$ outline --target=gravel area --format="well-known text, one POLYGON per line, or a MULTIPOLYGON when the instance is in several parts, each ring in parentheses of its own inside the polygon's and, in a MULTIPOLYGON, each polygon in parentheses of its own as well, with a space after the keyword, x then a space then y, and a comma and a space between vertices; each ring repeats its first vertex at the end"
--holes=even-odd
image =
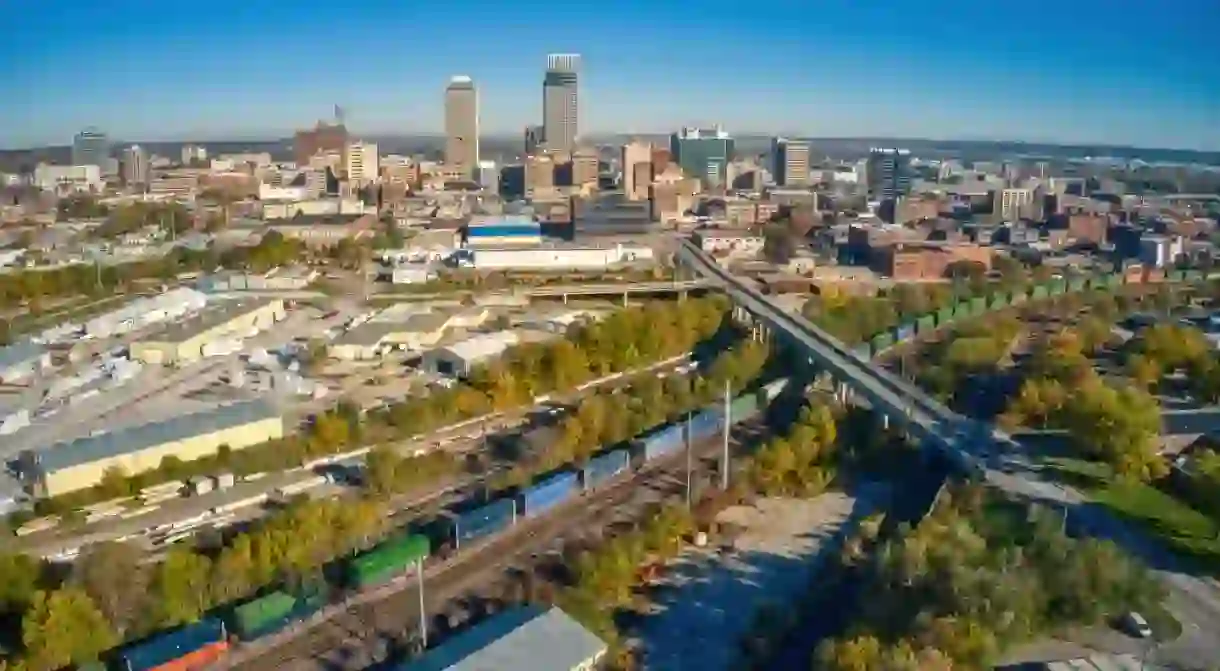
POLYGON ((641 626, 642 668, 654 671, 692 669, 715 671, 731 669, 738 652, 740 639, 748 631, 758 607, 767 603, 787 603, 808 584, 824 548, 833 552, 835 538, 857 520, 871 513, 880 495, 852 496, 840 493, 830 493, 812 500, 761 499, 752 507, 737 506, 725 510, 717 520, 744 528, 730 551, 711 547, 689 550, 667 569, 652 613, 641 626))

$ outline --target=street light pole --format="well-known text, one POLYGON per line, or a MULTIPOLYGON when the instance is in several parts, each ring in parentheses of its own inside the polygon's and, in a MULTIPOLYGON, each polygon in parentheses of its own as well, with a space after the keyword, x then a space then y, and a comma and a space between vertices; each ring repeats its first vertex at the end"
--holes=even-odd
POLYGON ((421 557, 416 563, 417 572, 419 601, 418 605, 419 609, 419 633, 423 650, 427 648, 427 619, 424 602, 424 576, 423 559, 421 557))

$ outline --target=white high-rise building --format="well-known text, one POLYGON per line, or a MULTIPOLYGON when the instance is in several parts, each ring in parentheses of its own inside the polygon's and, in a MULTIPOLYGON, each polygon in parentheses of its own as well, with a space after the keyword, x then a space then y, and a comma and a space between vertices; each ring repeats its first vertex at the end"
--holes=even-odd
POLYGON ((377 144, 356 141, 349 144, 347 148, 345 172, 349 182, 361 184, 366 184, 377 181, 379 164, 377 144))

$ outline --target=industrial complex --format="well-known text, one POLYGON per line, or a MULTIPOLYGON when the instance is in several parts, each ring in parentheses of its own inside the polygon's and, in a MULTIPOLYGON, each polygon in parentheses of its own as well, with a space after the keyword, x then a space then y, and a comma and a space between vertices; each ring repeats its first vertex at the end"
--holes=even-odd
POLYGON ((141 425, 93 435, 54 445, 45 450, 24 453, 19 459, 21 476, 28 490, 39 496, 55 496, 95 485, 110 471, 131 475, 157 468, 167 456, 189 461, 216 454, 222 445, 235 450, 283 437, 285 430, 283 414, 264 400, 255 400, 220 407, 209 411, 175 417, 166 421, 141 425))

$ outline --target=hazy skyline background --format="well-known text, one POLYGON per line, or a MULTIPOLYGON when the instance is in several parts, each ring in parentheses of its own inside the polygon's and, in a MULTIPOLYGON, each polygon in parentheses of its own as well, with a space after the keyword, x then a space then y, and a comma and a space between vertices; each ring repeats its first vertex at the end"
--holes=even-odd
POLYGON ((354 135, 441 132, 443 88, 451 75, 470 75, 479 87, 483 134, 515 134, 541 118, 541 80, 547 52, 581 53, 581 132, 669 132, 680 126, 722 124, 731 132, 781 132, 817 137, 897 137, 1109 144, 1220 150, 1220 69, 1215 68, 1214 29, 1220 22, 1220 5, 1213 0, 1069 0, 1029 0, 1018 5, 991 2, 891 0, 869 6, 851 0, 728 2, 722 0, 606 3, 480 2, 414 3, 369 0, 353 8, 315 0, 284 3, 220 0, 204 5, 154 3, 150 0, 59 1, 8 11, 0 53, 0 147, 69 143, 74 132, 95 125, 114 137, 141 140, 204 140, 282 136, 330 115, 334 104, 342 105, 354 135))

